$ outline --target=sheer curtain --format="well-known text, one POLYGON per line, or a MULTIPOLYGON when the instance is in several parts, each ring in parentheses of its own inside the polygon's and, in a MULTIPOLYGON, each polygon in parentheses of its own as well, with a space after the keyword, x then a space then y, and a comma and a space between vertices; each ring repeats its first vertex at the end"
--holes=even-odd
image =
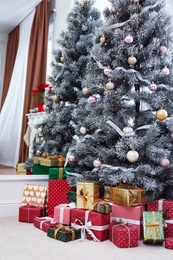
POLYGON ((18 160, 19 147, 20 143, 21 127, 22 122, 23 106, 24 97, 26 81, 26 73, 27 67, 28 51, 30 35, 31 28, 34 15, 35 11, 33 11, 28 16, 20 25, 19 46, 15 62, 14 68, 9 87, 8 93, 6 97, 5 101, 0 114, 0 164, 13 167, 15 168, 18 160))

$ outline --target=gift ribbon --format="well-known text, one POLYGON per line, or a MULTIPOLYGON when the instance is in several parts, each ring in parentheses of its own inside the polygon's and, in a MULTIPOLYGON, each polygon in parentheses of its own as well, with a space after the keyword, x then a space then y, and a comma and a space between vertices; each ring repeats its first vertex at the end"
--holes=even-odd
POLYGON ((91 221, 88 221, 89 213, 90 211, 88 210, 86 211, 85 212, 85 221, 83 225, 83 222, 81 220, 77 219, 76 219, 74 223, 71 223, 71 226, 76 229, 79 230, 81 230, 81 241, 85 241, 84 240, 86 236, 86 232, 88 233, 93 240, 93 241, 97 242, 101 242, 100 241, 94 234, 91 229, 98 231, 101 231, 109 229, 109 225, 99 226, 93 226, 91 221), (80 225, 76 223, 79 222, 80 224, 80 225))
POLYGON ((62 204, 58 205, 58 208, 60 208, 60 213, 59 217, 55 219, 56 222, 62 224, 63 223, 64 213, 64 209, 68 207, 72 209, 72 208, 76 208, 76 206, 75 202, 72 202, 68 204, 62 204))
POLYGON ((128 232, 128 247, 130 247, 130 239, 131 241, 130 232, 130 228, 129 228, 127 223, 123 222, 122 223, 116 224, 113 226, 112 233, 112 242, 113 240, 114 230, 116 227, 117 226, 121 226, 126 228, 128 232))
POLYGON ((59 166, 63 166, 63 165, 65 161, 65 157, 64 157, 61 155, 56 156, 52 156, 48 153, 44 153, 46 154, 43 154, 43 158, 44 156, 43 161, 45 163, 47 159, 57 159, 58 163, 59 161, 59 166))
POLYGON ((74 230, 69 226, 60 225, 56 228, 58 229, 55 229, 54 235, 54 239, 56 239, 56 238, 58 231, 62 230, 65 231, 73 233, 72 234, 72 240, 74 240, 75 236, 74 230))
POLYGON ((84 208, 86 209, 88 205, 88 208, 90 203, 92 206, 92 203, 91 197, 93 197, 93 195, 91 195, 90 196, 89 191, 87 191, 85 183, 82 183, 82 187, 79 191, 79 194, 77 194, 77 197, 81 199, 82 199, 83 207, 84 208))
POLYGON ((42 218, 37 217, 35 218, 41 221, 40 224, 40 228, 42 231, 43 227, 43 223, 48 222, 50 222, 52 224, 56 224, 56 222, 53 218, 49 217, 40 217, 42 218))
POLYGON ((163 207, 163 201, 166 199, 160 199, 158 202, 158 211, 161 211, 162 213, 163 207))
POLYGON ((111 215, 111 222, 114 220, 121 222, 125 222, 130 224, 139 225, 143 222, 141 221, 130 219, 124 218, 112 217, 111 215))
POLYGON ((155 220, 155 212, 152 212, 152 221, 150 222, 146 222, 146 224, 144 224, 147 228, 148 226, 148 230, 144 238, 144 240, 148 240, 149 237, 152 232, 153 232, 154 236, 153 243, 155 244, 157 238, 159 234, 158 229, 158 227, 163 227, 163 225, 156 221, 155 220))
POLYGON ((110 204, 103 201, 99 202, 97 202, 94 204, 94 208, 96 208, 99 212, 101 207, 101 206, 105 207, 105 213, 108 213, 109 211, 109 206, 110 204))
POLYGON ((26 204, 28 205, 23 206, 27 208, 27 222, 29 223, 30 209, 30 208, 34 208, 36 207, 30 204, 26 204))

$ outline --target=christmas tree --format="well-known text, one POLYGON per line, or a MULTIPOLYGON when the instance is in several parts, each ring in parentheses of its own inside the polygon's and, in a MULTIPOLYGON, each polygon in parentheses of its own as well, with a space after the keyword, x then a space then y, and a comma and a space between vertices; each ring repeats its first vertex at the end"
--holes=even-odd
POLYGON ((93 38, 96 31, 102 24, 101 13, 94 6, 94 0, 84 0, 82 1, 76 1, 72 10, 68 15, 66 20, 67 24, 67 28, 66 31, 62 31, 58 40, 57 41, 57 49, 53 51, 54 59, 51 64, 52 68, 51 75, 47 78, 50 84, 45 91, 44 101, 46 109, 47 118, 42 123, 37 125, 36 127, 38 131, 33 146, 33 155, 43 155, 47 154, 50 156, 56 156, 61 155, 65 156, 67 152, 74 134, 74 127, 72 117, 72 111, 77 106, 79 97, 81 94, 82 87, 81 82, 85 76, 87 64, 91 58, 90 55, 91 48, 93 47, 93 38))
POLYGON ((172 116, 173 100, 173 70, 172 66, 173 54, 173 29, 172 19, 166 8, 166 0, 109 0, 111 7, 104 10, 105 23, 98 33, 91 53, 92 59, 87 68, 87 75, 83 82, 85 86, 85 91, 73 113, 74 120, 77 125, 72 145, 68 151, 67 158, 74 168, 74 174, 67 174, 70 185, 75 186, 77 181, 86 180, 94 180, 99 181, 101 194, 103 194, 105 185, 114 186, 121 184, 129 184, 147 189, 148 200, 160 198, 173 198, 173 120, 172 116))

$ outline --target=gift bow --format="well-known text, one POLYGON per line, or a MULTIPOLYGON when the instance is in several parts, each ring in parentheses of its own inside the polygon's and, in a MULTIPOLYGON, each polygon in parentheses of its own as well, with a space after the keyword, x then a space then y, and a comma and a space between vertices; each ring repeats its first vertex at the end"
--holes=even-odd
POLYGON ((54 239, 56 239, 56 236, 59 230, 68 231, 72 233, 72 240, 74 240, 75 236, 74 230, 69 226, 60 225, 56 228, 58 229, 55 229, 54 235, 54 239))
POLYGON ((155 244, 157 238, 159 234, 158 229, 158 227, 163 227, 163 225, 156 221, 155 220, 155 212, 152 212, 152 222, 146 222, 145 226, 148 227, 149 227, 149 228, 144 239, 144 240, 148 240, 149 237, 152 231, 153 231, 154 235, 154 239, 153 243, 155 244))

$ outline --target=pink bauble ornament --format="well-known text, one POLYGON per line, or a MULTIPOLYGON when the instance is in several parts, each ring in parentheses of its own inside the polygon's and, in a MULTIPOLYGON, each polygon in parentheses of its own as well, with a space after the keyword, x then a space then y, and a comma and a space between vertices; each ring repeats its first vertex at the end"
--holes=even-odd
POLYGON ((173 140, 173 134, 172 132, 171 137, 173 140))
POLYGON ((62 108, 65 104, 65 102, 64 101, 60 101, 60 105, 62 108))
POLYGON ((97 160, 94 160, 93 165, 95 168, 100 168, 102 164, 100 160, 99 159, 95 159, 97 160))
POLYGON ((133 37, 131 35, 127 35, 124 40, 125 43, 130 44, 133 42, 133 37))
POLYGON ((165 53, 167 51, 167 47, 165 46, 160 46, 159 50, 163 53, 165 53))
POLYGON ((90 93, 90 89, 88 87, 84 87, 82 90, 83 95, 88 95, 90 93))
POLYGON ((36 153, 36 155, 41 155, 41 151, 37 150, 36 153))
POLYGON ((131 150, 127 153, 127 158, 129 162, 133 162, 132 163, 137 161, 139 157, 139 153, 137 151, 131 150))
POLYGON ((170 165, 170 161, 166 158, 164 158, 160 160, 160 164, 161 166, 166 168, 167 167, 170 165))
POLYGON ((137 60, 133 55, 129 57, 128 60, 129 65, 133 66, 134 65, 136 64, 137 60))
POLYGON ((74 156, 73 154, 69 156, 68 161, 71 162, 75 162, 76 159, 75 154, 74 156))
POLYGON ((104 74, 107 76, 109 76, 112 71, 110 68, 105 68, 104 70, 104 74))
POLYGON ((155 91, 157 90, 157 85, 153 83, 147 87, 150 89, 148 90, 155 91))
POLYGON ((110 80, 109 81, 106 85, 106 89, 109 90, 113 90, 115 87, 114 83, 110 80))
POLYGON ((97 102, 97 98, 94 96, 90 96, 88 99, 88 103, 93 104, 95 104, 97 102))
POLYGON ((168 68, 166 67, 164 68, 163 68, 161 72, 162 72, 162 75, 167 76, 168 76, 170 72, 168 68))

